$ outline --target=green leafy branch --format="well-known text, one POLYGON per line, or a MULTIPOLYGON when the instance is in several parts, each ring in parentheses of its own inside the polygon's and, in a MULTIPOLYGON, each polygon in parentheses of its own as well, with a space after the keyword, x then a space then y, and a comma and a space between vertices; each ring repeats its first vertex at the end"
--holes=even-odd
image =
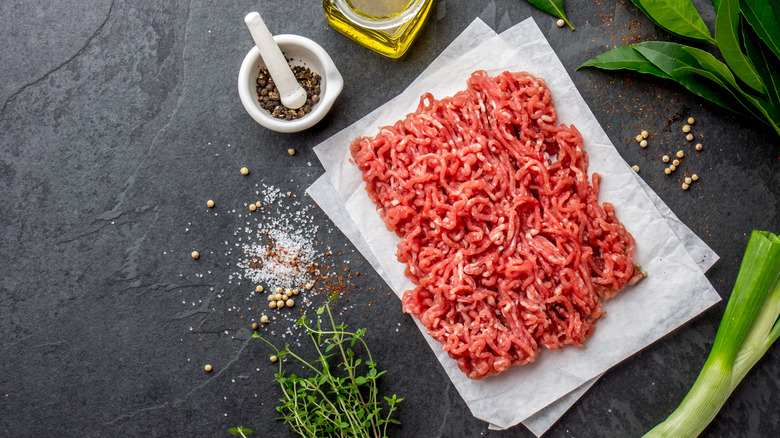
POLYGON ((693 93, 734 113, 758 119, 772 127, 780 136, 780 19, 780 2, 759 0, 713 0, 717 13, 714 38, 689 0, 632 0, 637 7, 655 23, 669 33, 678 37, 701 43, 709 43, 717 47, 725 63, 705 50, 677 43, 652 41, 616 48, 590 59, 577 68, 592 67, 608 70, 630 70, 674 81, 693 93))
POLYGON ((324 329, 319 318, 314 325, 303 316, 295 324, 305 328, 319 356, 314 361, 308 361, 291 350, 287 344, 282 350, 255 332, 252 338, 258 338, 270 345, 279 361, 279 370, 273 379, 281 385, 282 393, 281 404, 276 409, 280 415, 279 419, 287 423, 295 433, 305 437, 386 437, 388 424, 401 424, 398 420, 391 418, 401 400, 394 394, 390 397, 383 397, 384 403, 380 401, 377 380, 386 371, 379 371, 364 338, 366 330, 360 329, 354 332, 347 331, 346 323, 336 324, 328 303, 317 310, 317 315, 323 315, 326 311, 331 329, 324 329), (294 374, 286 375, 283 366, 283 359, 289 356, 313 373, 308 377, 299 377, 294 374), (365 363, 354 350, 357 345, 367 356, 365 363), (381 414, 386 405, 387 415, 381 414))

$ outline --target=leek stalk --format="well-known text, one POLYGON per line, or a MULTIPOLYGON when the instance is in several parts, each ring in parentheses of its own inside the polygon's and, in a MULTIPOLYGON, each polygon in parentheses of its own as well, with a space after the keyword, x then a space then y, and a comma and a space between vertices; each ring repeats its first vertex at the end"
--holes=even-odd
POLYGON ((736 387, 749 371, 766 352, 780 334, 780 238, 772 233, 764 231, 752 231, 731 296, 728 302, 710 354, 693 386, 679 406, 669 417, 646 434, 645 438, 666 437, 697 437, 713 419, 736 387))

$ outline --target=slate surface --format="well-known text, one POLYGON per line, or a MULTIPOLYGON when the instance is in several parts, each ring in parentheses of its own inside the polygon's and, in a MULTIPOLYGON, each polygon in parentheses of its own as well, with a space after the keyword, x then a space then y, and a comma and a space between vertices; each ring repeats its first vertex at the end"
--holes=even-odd
MULTIPOLYGON (((628 2, 566 1, 576 32, 557 28, 553 19, 518 0, 438 1, 420 38, 402 60, 388 60, 346 39, 326 24, 319 2, 157 2, 146 0, 127 2, 56 0, 44 3, 21 1, 0 3, 0 277, 0 435, 9 437, 226 436, 229 426, 251 426, 258 436, 292 436, 285 425, 273 420, 277 391, 266 347, 251 337, 250 323, 264 313, 265 297, 251 296, 251 285, 232 279, 240 253, 229 251, 250 219, 245 206, 274 186, 291 195, 288 201, 307 211, 305 228, 317 227, 319 251, 330 249, 329 270, 352 273, 350 292, 337 302, 343 319, 354 327, 365 327, 376 358, 388 372, 381 389, 405 397, 397 416, 404 424, 389 431, 393 437, 531 437, 523 426, 496 433, 471 416, 395 298, 324 214, 312 206, 304 191, 322 172, 311 148, 402 91, 448 43, 477 16, 499 32, 529 16, 534 17, 621 154, 687 224, 722 257, 707 275, 723 297, 728 297, 751 229, 780 231, 778 138, 762 124, 730 115, 672 85, 637 75, 573 69, 589 58, 617 45, 666 37, 628 2), (298 33, 319 42, 331 55, 345 78, 345 89, 327 118, 314 128, 299 134, 276 134, 257 126, 242 109, 235 88, 239 64, 252 43, 241 19, 251 10, 260 10, 273 33, 298 33), (685 193, 680 189, 679 172, 672 178, 663 175, 662 151, 684 145, 675 116, 694 116, 706 150, 689 158, 680 170, 701 174, 702 180, 685 193), (640 149, 632 138, 643 128, 654 133, 654 148, 640 149), (197 262, 188 255, 194 248, 203 254, 197 262), (218 201, 214 211, 205 207, 206 199, 218 201), (252 170, 247 178, 237 172, 244 165, 252 170), (212 374, 202 371, 206 362, 215 366, 212 374)), ((610 371, 546 434, 551 437, 639 436, 670 413, 690 387, 708 353, 725 304, 720 305, 610 371)), ((772 436, 780 426, 777 398, 780 351, 775 347, 754 368, 706 432, 705 436, 772 436)), ((288 321, 262 327, 279 344, 288 321)), ((696 1, 712 29, 715 15, 709 2, 696 1)), ((325 296, 313 293, 310 298, 317 305, 325 296)))

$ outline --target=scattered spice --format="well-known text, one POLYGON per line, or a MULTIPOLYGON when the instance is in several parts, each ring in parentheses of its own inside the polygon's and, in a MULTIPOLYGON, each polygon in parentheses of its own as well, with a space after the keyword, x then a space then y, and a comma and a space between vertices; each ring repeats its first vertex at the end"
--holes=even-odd
POLYGON ((321 79, 320 75, 306 67, 300 66, 292 66, 291 68, 298 82, 306 92, 307 96, 307 100, 301 108, 295 109, 287 108, 281 103, 279 91, 275 85, 273 79, 266 68, 261 69, 256 82, 257 86, 258 101, 261 107, 267 111, 273 117, 286 120, 292 120, 301 118, 312 111, 313 105, 319 102, 319 98, 321 86, 321 79))

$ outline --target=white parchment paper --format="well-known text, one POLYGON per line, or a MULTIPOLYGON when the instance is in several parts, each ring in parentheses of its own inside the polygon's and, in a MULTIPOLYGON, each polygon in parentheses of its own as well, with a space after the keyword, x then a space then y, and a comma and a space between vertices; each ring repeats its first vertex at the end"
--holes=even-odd
POLYGON ((443 67, 411 85, 407 91, 315 148, 327 172, 332 189, 319 181, 308 191, 316 200, 326 189, 337 194, 350 218, 360 244, 356 245, 399 296, 412 285, 394 256, 398 238, 386 229, 366 194, 360 173, 349 161, 348 143, 356 136, 376 134, 379 126, 392 123, 416 108, 420 93, 431 91, 438 99, 464 88, 466 79, 473 70, 484 69, 491 73, 525 70, 545 79, 552 92, 560 121, 575 125, 583 135, 591 160, 590 171, 603 175, 600 198, 616 205, 618 215, 637 240, 636 259, 651 273, 648 278, 605 304, 606 316, 600 320, 585 349, 567 348, 553 352, 543 351, 534 364, 513 368, 501 375, 480 381, 471 381, 463 375, 437 342, 425 334, 432 350, 475 416, 488 422, 496 428, 507 428, 523 420, 537 435, 545 430, 607 369, 685 322, 720 299, 702 272, 718 258, 683 226, 622 160, 582 99, 554 53, 533 21, 528 19, 499 36, 485 38, 486 32, 464 39, 454 46, 462 50, 475 46, 460 57, 449 54, 440 58, 443 67), (528 418, 547 406, 540 417, 528 418), (692 258, 684 241, 688 243, 697 259, 692 258), (557 400, 565 402, 549 406, 557 400))

